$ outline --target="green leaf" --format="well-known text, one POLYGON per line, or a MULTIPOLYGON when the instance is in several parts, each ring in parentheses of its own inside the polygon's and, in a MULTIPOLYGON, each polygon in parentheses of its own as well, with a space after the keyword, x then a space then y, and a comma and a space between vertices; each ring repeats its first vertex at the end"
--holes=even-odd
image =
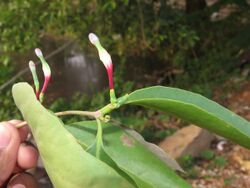
MULTIPOLYGON (((166 161, 163 161, 160 157, 156 155, 150 150, 148 148, 142 138, 134 138, 134 135, 139 136, 132 131, 125 129, 107 123, 103 125, 103 142, 104 146, 103 149, 105 152, 113 161, 117 166, 120 169, 133 179, 137 186, 141 188, 175 188, 179 187, 183 188, 192 186, 189 185, 177 175, 166 165, 166 161)), ((72 133, 83 147, 87 148, 92 145, 95 140, 96 130, 96 126, 97 126, 95 121, 87 121, 83 122, 74 123, 69 125, 65 125, 68 131, 72 133)), ((177 168, 171 161, 167 161, 177 168)))
POLYGON ((245 147, 250 149, 250 123, 246 120, 225 108, 217 103, 206 98, 198 94, 183 90, 179 89, 160 86, 156 86, 138 90, 130 94, 125 104, 139 105, 170 113, 171 114, 195 124, 199 126, 215 133, 231 140, 245 147))
POLYGON ((173 169, 174 170, 178 170, 182 172, 184 172, 184 171, 174 159, 163 150, 161 148, 154 144, 146 141, 144 139, 141 135, 132 129, 125 129, 125 132, 132 136, 132 137, 146 148, 149 150, 159 158, 167 165, 173 169))
POLYGON ((19 83, 14 85, 12 91, 15 102, 20 111, 21 111, 24 118, 28 123, 30 127, 38 147, 38 149, 44 163, 47 172, 55 188, 81 188, 85 187, 92 188, 115 188, 119 187, 126 188, 133 188, 134 186, 121 176, 112 168, 85 151, 77 141, 63 126, 63 124, 59 119, 46 109, 38 102, 31 86, 26 83, 19 83))

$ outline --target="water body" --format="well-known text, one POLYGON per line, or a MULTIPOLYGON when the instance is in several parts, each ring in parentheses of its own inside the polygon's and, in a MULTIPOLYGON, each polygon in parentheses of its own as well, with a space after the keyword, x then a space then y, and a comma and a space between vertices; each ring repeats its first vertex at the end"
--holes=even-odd
POLYGON ((56 96, 49 96, 53 98, 56 97, 68 97, 73 95, 74 93, 79 92, 84 93, 90 95, 103 89, 107 86, 106 72, 102 64, 98 58, 98 54, 88 54, 83 51, 78 44, 74 43, 62 52, 57 55, 50 61, 51 67, 53 74, 50 86, 48 92, 56 96))
MULTIPOLYGON (((108 87, 108 83, 104 66, 103 66, 98 57, 97 51, 93 50, 89 50, 86 53, 82 48, 76 41, 71 44, 59 53, 48 59, 48 62, 51 68, 52 74, 51 80, 46 93, 47 102, 55 99, 61 97, 68 98, 76 93, 82 93, 86 94, 90 96, 97 92, 102 90, 106 87, 108 87)), ((59 45, 68 41, 58 41, 50 38, 46 38, 43 42, 41 49, 44 55, 45 56, 49 54, 55 50, 61 46, 59 45)), ((32 52, 20 58, 18 58, 19 70, 24 68, 29 65, 27 62, 31 59, 34 61, 38 60, 33 51, 32 52)), ((43 82, 43 76, 41 68, 41 65, 37 65, 37 70, 40 82, 41 86, 43 82)), ((31 84, 33 83, 31 73, 27 73, 23 79, 31 84)))

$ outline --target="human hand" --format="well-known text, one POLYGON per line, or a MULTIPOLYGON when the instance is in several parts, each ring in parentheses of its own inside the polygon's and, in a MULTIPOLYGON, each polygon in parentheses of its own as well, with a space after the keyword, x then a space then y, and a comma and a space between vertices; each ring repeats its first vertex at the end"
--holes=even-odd
POLYGON ((34 178, 30 175, 24 172, 27 169, 35 167, 37 162, 38 156, 38 152, 33 146, 25 144, 26 139, 28 134, 28 127, 26 126, 18 129, 14 126, 21 122, 17 120, 12 120, 7 122, 0 122, 0 188, 36 188, 38 187, 37 183, 34 178))

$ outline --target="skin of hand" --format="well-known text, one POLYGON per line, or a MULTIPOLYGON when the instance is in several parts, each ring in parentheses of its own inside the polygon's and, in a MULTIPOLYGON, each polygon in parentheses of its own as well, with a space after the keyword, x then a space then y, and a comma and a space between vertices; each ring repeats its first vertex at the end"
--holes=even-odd
POLYGON ((34 147, 30 145, 25 143, 28 133, 28 126, 23 127, 18 129, 14 126, 22 121, 16 120, 10 120, 12 121, 0 122, 0 188, 38 188, 38 184, 32 176, 24 172, 26 170, 35 167, 37 162, 38 156, 38 151, 34 147))

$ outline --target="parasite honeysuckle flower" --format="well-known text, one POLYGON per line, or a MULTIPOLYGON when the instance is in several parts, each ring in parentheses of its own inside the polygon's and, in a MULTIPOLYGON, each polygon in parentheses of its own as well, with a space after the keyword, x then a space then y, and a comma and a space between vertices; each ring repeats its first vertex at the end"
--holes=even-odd
POLYGON ((89 39, 92 44, 97 48, 100 60, 102 61, 107 71, 108 76, 109 80, 109 84, 110 90, 114 89, 113 80, 113 67, 112 60, 110 55, 102 46, 100 42, 98 37, 93 33, 90 33, 88 36, 89 39))
POLYGON ((90 41, 97 49, 99 56, 100 59, 103 63, 106 69, 108 76, 109 81, 110 95, 110 99, 111 103, 116 103, 117 100, 115 94, 113 80, 113 67, 112 60, 110 55, 102 46, 100 42, 98 37, 93 33, 90 33, 88 36, 88 37, 90 41))
POLYGON ((34 62, 33 61, 29 61, 29 67, 32 74, 33 80, 35 87, 36 96, 39 101, 39 93, 40 95, 39 89, 40 87, 39 82, 36 71, 36 66, 34 62))
POLYGON ((50 68, 43 55, 41 50, 38 47, 37 49, 36 47, 35 52, 37 56, 40 60, 42 64, 42 68, 44 75, 44 82, 43 86, 39 95, 39 99, 41 103, 42 102, 44 98, 44 94, 46 90, 51 77, 51 72, 50 68))

